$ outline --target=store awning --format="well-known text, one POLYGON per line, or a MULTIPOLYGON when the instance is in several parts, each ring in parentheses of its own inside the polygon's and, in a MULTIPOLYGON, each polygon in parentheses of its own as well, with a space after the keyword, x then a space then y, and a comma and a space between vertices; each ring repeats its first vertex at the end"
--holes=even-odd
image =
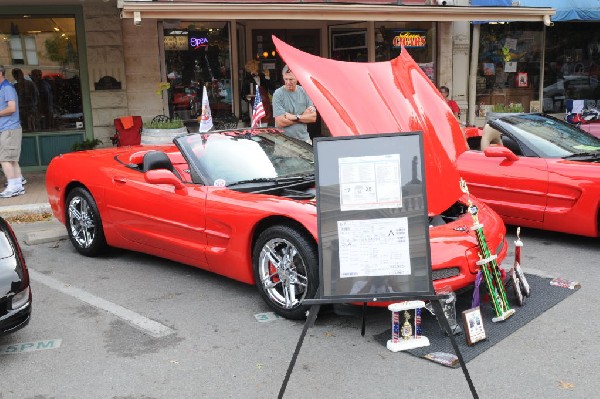
POLYGON ((347 0, 343 3, 329 0, 305 2, 301 0, 279 0, 275 3, 271 0, 235 2, 207 0, 201 1, 188 0, 184 2, 178 1, 149 1, 119 0, 117 5, 121 10, 121 18, 133 18, 137 20, 150 19, 208 20, 305 20, 350 21, 453 21, 498 20, 549 22, 549 18, 554 14, 554 9, 547 7, 540 8, 520 7, 486 7, 452 6, 397 5, 397 0, 376 0, 371 2, 347 0))
POLYGON ((520 6, 531 7, 551 7, 556 9, 556 14, 550 19, 555 22, 568 21, 600 21, 600 0, 520 0, 519 2, 520 6))

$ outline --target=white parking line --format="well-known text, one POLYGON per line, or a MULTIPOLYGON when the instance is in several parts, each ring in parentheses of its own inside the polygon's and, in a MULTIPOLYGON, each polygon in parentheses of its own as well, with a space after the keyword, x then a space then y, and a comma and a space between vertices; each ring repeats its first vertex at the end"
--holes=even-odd
POLYGON ((134 312, 121 306, 96 296, 79 288, 72 287, 65 283, 28 268, 31 279, 72 297, 76 298, 90 305, 108 312, 120 318, 146 333, 156 338, 163 337, 174 333, 175 330, 134 312))

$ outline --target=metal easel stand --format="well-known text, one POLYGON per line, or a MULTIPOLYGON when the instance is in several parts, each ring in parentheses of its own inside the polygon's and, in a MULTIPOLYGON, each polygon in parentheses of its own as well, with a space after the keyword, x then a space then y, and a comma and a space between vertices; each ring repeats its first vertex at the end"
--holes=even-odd
MULTIPOLYGON (((278 399, 282 399, 285 393, 285 391, 307 332, 310 327, 314 326, 321 305, 339 302, 357 302, 357 299, 339 299, 335 300, 323 299, 311 299, 304 302, 311 305, 307 314, 307 318, 286 373, 285 377, 279 392, 278 399)), ((458 359, 471 392, 474 399, 479 399, 477 392, 471 379, 467 368, 448 321, 442 307, 441 301, 448 297, 444 295, 422 295, 424 296, 412 297, 410 299, 430 300, 437 318, 441 325, 443 327, 451 341, 452 346, 458 359)), ((363 320, 361 333, 364 337, 366 313, 366 301, 363 306, 363 320)), ((407 300, 408 298, 403 297, 399 300, 407 300)))

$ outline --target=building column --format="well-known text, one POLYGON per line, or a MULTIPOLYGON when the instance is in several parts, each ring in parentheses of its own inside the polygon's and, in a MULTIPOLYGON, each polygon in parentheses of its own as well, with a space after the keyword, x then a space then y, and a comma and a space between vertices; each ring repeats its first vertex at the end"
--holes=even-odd
POLYGON ((438 22, 439 35, 438 76, 438 86, 447 86, 450 90, 450 97, 456 101, 461 111, 461 121, 466 122, 468 103, 468 85, 469 51, 470 46, 469 33, 469 22, 458 21, 456 22, 438 22))
POLYGON ((453 23, 452 50, 452 97, 457 103, 461 111, 461 121, 464 122, 467 120, 468 109, 469 57, 470 42, 469 37, 470 23, 465 21, 458 21, 453 23))
POLYGON ((439 48, 437 61, 438 79, 438 86, 447 86, 450 90, 450 94, 454 99, 453 82, 453 70, 452 35, 453 29, 452 22, 438 22, 438 28, 439 48))

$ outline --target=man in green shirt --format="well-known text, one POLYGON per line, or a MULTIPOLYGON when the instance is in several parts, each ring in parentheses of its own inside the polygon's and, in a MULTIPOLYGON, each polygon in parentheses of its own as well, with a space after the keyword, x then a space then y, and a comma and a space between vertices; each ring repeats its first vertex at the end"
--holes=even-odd
POLYGON ((273 115, 275 119, 275 126, 284 129, 287 136, 299 139, 310 143, 311 142, 307 128, 307 123, 312 123, 316 121, 316 109, 308 96, 302 87, 298 86, 298 82, 295 76, 286 64, 283 69, 282 73, 284 81, 284 85, 276 90, 273 95, 272 101, 273 107, 273 115))

